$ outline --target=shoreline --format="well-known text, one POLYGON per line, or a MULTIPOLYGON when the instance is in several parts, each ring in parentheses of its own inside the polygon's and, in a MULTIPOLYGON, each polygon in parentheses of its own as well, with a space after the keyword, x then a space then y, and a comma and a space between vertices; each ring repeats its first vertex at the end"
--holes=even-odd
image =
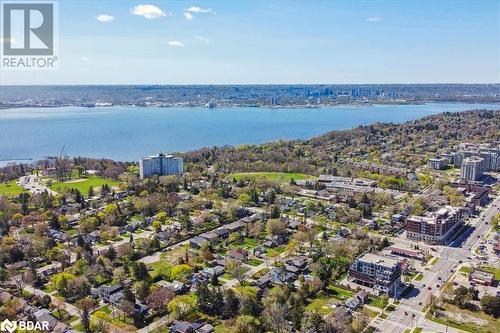
POLYGON ((378 103, 369 102, 365 103, 348 103, 328 104, 310 105, 312 104, 296 105, 264 105, 242 104, 221 105, 213 107, 209 107, 205 105, 197 105, 175 104, 163 105, 119 104, 114 104, 102 106, 91 106, 71 104, 59 105, 20 105, 4 107, 4 105, 0 105, 0 111, 5 110, 12 110, 28 108, 39 108, 54 109, 68 107, 91 109, 106 109, 116 107, 156 108, 170 108, 193 109, 197 108, 206 109, 218 109, 223 108, 228 109, 233 108, 237 109, 239 108, 282 109, 320 109, 340 107, 344 108, 349 107, 356 108, 366 106, 381 106, 416 105, 439 104, 498 104, 500 107, 500 101, 438 101, 398 102, 387 102, 386 101, 378 103))

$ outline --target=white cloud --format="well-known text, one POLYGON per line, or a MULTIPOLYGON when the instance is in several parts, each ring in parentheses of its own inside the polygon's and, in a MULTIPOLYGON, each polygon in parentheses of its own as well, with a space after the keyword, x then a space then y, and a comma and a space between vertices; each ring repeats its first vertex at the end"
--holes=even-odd
POLYGON ((193 15, 191 13, 187 12, 185 12, 184 15, 187 20, 191 20, 193 19, 193 15))
POLYGON ((159 7, 152 5, 136 5, 130 12, 134 15, 142 16, 148 19, 155 19, 166 16, 171 14, 170 12, 166 12, 159 8, 159 7))
POLYGON ((114 20, 114 17, 106 14, 101 14, 96 17, 97 20, 101 22, 110 22, 114 20))
POLYGON ((187 9, 186 8, 186 12, 195 13, 197 14, 202 13, 206 13, 217 14, 210 8, 202 8, 197 6, 193 6, 187 9))
POLYGON ((87 57, 81 57, 81 60, 84 61, 88 61, 91 60, 87 57))
POLYGON ((174 47, 184 47, 184 44, 182 42, 178 41, 169 41, 168 44, 169 46, 174 47))
POLYGON ((366 19, 368 20, 366 21, 371 22, 379 22, 383 20, 379 17, 370 17, 366 19))
POLYGON ((193 37, 195 38, 206 43, 210 43, 210 40, 208 38, 201 36, 197 35, 193 37))

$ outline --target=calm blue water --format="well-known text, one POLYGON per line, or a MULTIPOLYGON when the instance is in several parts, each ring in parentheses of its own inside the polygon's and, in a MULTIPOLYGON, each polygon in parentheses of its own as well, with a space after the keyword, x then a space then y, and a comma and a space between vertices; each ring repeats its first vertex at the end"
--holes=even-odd
POLYGON ((58 155, 65 144, 65 155, 72 156, 104 157, 126 161, 138 160, 142 156, 162 151, 186 151, 208 146, 234 145, 248 143, 259 143, 280 139, 308 138, 335 129, 346 129, 376 122, 390 122, 399 123, 446 111, 456 112, 478 108, 500 109, 500 104, 453 104, 398 105, 382 105, 357 107, 341 106, 318 109, 218 108, 214 109, 198 108, 152 108, 131 107, 91 108, 75 107, 53 108, 31 108, 0 110, 0 160, 9 160, 25 158, 38 159, 48 155, 58 155))

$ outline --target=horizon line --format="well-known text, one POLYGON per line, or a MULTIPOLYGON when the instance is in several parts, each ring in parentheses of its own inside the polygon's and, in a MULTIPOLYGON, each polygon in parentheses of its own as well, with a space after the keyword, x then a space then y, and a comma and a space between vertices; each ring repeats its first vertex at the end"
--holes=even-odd
POLYGON ((0 86, 7 87, 32 87, 55 86, 180 86, 178 87, 185 86, 310 86, 329 85, 333 86, 338 85, 500 85, 500 81, 498 82, 468 83, 462 82, 448 82, 410 83, 216 83, 212 84, 208 83, 186 83, 180 84, 158 83, 111 83, 75 84, 0 84, 0 86))

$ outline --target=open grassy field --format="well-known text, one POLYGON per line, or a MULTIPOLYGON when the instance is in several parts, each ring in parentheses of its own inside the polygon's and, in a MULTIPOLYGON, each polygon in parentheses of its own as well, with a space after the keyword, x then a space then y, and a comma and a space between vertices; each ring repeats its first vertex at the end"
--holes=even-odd
POLYGON ((117 186, 119 182, 109 179, 102 178, 95 176, 88 176, 90 177, 85 177, 78 179, 68 181, 64 182, 53 182, 50 186, 51 189, 57 192, 58 191, 69 190, 72 188, 78 189, 84 196, 87 195, 88 191, 90 187, 97 188, 95 187, 100 187, 105 184, 109 185, 110 187, 117 186))
POLYGON ((0 183, 0 195, 6 196, 10 197, 19 195, 19 194, 27 191, 24 189, 16 184, 15 180, 14 180, 4 183, 0 183))
POLYGON ((284 182, 288 182, 292 179, 297 180, 314 179, 315 177, 310 175, 298 173, 292 173, 270 172, 246 172, 244 173, 235 173, 230 175, 229 178, 234 178, 238 180, 245 179, 254 179, 274 181, 284 182))
POLYGON ((454 305, 447 303, 443 303, 444 308, 440 309, 446 311, 450 314, 449 317, 434 317, 430 310, 426 315, 426 318, 438 323, 456 328, 467 332, 482 333, 491 333, 500 331, 500 321, 488 315, 481 311, 472 311, 465 309, 461 309, 454 305), (465 315, 469 320, 458 322, 452 318, 458 315, 465 315), (486 324, 478 324, 480 320, 486 324))

